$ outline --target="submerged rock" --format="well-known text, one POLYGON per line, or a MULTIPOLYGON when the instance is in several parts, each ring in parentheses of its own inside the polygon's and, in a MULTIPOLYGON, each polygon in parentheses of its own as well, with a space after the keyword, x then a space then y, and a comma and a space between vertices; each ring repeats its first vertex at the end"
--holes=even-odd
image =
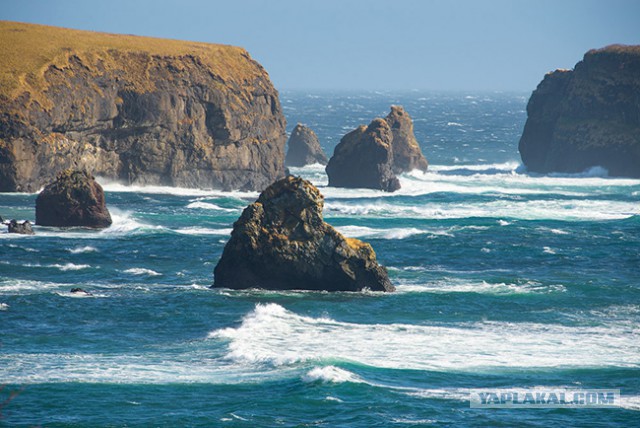
POLYGON ((414 134, 412 119, 402 106, 391 106, 391 111, 385 120, 390 126, 392 133, 393 169, 396 174, 414 170, 427 171, 428 167, 428 161, 424 156, 416 138, 414 134))
POLYGON ((68 169, 58 174, 56 181, 46 186, 36 199, 36 224, 44 226, 68 227, 79 226, 97 228, 104 228, 110 226, 112 222, 110 214, 106 206, 103 189, 88 172, 68 169))
POLYGON ((379 189, 385 191, 392 192, 400 188, 400 183, 393 171, 394 167, 392 145, 393 134, 388 122, 379 118, 374 120, 367 126, 361 126, 344 136, 335 148, 334 153, 326 167, 326 172, 329 179, 329 186, 338 187, 379 189))
POLYGON ((314 131, 302 124, 298 123, 292 132, 288 142, 288 149, 285 161, 286 166, 300 167, 311 164, 318 163, 323 165, 327 165, 327 158, 321 147, 318 139, 314 131))
POLYGON ((370 245, 356 239, 346 238, 323 220, 322 213, 324 199, 317 188, 304 179, 289 176, 273 184, 263 191, 257 201, 249 205, 235 223, 231 236, 214 271, 214 286, 236 289, 259 288, 281 290, 296 289, 338 291, 359 291, 365 289, 377 291, 393 291, 386 269, 377 263, 375 253, 370 245))
POLYGON ((32 228, 31 224, 28 220, 20 223, 14 219, 9 222, 8 227, 8 233, 24 234, 29 235, 34 235, 34 232, 32 228))
POLYGON ((640 46, 626 46, 616 45, 587 52, 582 61, 577 64, 574 70, 560 70, 547 74, 531 96, 527 106, 528 117, 519 145, 522 161, 529 171, 543 173, 557 172, 576 173, 598 166, 607 169, 610 175, 617 176, 640 177, 640 75, 640 46))

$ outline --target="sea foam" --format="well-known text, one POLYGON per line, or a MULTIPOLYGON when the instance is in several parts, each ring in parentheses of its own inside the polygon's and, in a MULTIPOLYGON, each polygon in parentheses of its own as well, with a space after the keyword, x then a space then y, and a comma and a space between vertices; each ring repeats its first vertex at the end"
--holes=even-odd
POLYGON ((437 326, 397 324, 358 324, 342 322, 327 318, 314 318, 296 314, 279 305, 271 303, 266 305, 258 304, 255 309, 246 315, 239 327, 222 329, 210 332, 210 339, 227 341, 229 359, 244 364, 269 364, 278 367, 306 361, 328 360, 350 361, 381 368, 444 371, 501 371, 513 369, 525 370, 565 367, 637 367, 640 363, 640 333, 615 324, 596 327, 573 327, 551 324, 496 322, 479 322, 472 325, 437 326))

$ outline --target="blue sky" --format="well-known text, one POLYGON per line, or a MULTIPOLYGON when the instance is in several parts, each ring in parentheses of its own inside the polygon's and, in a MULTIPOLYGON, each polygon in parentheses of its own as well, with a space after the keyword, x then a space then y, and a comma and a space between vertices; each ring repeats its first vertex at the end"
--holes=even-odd
POLYGON ((559 68, 572 68, 587 50, 614 43, 640 44, 640 0, 544 0, 534 1, 512 0, 330 0, 316 1, 294 0, 235 0, 217 1, 195 0, 168 1, 158 0, 0 0, 0 19, 37 23, 89 30, 221 43, 243 46, 266 68, 278 89, 467 90, 501 90, 532 91, 547 71, 559 68))

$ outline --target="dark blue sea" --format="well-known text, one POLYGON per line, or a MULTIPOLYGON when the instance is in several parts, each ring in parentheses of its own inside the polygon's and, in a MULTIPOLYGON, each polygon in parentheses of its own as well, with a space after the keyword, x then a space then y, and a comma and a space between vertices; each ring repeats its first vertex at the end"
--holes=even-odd
MULTIPOLYGON (((247 427, 590 426, 640 426, 640 180, 609 178, 601 167, 576 175, 534 175, 520 166, 517 145, 526 117, 527 93, 360 92, 352 93, 282 92, 281 99, 290 130, 300 121, 315 130, 329 156, 345 132, 388 113, 390 104, 402 104, 414 119, 415 133, 430 163, 430 171, 403 174, 398 193, 330 188, 320 165, 291 170, 317 184, 325 197, 325 219, 345 235, 369 241, 397 287, 397 293, 338 293, 211 290, 213 271, 238 215, 259 193, 155 187, 129 187, 101 179, 115 224, 104 231, 35 227, 36 236, 0 235, 0 385, 0 427, 247 427), (533 389, 620 389, 621 397, 615 408, 471 409, 470 392, 533 389), (69 291, 78 286, 93 294, 84 298, 69 291)), ((0 216, 34 221, 35 194, 0 194, 0 216)))

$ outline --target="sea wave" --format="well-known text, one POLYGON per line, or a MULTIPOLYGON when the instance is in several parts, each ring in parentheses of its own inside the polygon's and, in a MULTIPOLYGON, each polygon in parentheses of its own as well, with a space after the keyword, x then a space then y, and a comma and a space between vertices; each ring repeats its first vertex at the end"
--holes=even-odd
POLYGON ((212 189, 204 189, 162 186, 150 186, 126 185, 109 179, 101 178, 96 178, 102 185, 103 189, 108 192, 122 192, 148 194, 158 194, 184 196, 206 196, 213 197, 217 196, 234 197, 242 199, 251 198, 256 198, 259 192, 249 191, 227 191, 212 189))
POLYGON ((337 321, 326 317, 316 318, 296 314, 277 304, 257 304, 255 309, 246 315, 239 326, 215 330, 209 334, 209 339, 227 341, 229 359, 244 364, 268 364, 278 367, 309 361, 327 360, 350 361, 381 368, 444 371, 502 371, 516 368, 524 370, 566 367, 640 367, 640 332, 614 325, 595 327, 571 327, 553 324, 494 322, 482 322, 457 326, 439 326, 396 324, 356 324, 337 321))
POLYGON ((122 271, 125 273, 132 274, 130 275, 135 275, 158 276, 162 275, 162 274, 150 269, 144 268, 132 268, 122 271))
POLYGON ((499 295, 538 294, 561 293, 566 292, 566 287, 561 284, 544 285, 536 282, 530 281, 522 283, 492 283, 484 281, 476 282, 472 282, 461 279, 450 278, 446 278, 441 280, 426 284, 397 283, 397 291, 400 293, 431 293, 436 294, 459 293, 469 293, 499 295))

